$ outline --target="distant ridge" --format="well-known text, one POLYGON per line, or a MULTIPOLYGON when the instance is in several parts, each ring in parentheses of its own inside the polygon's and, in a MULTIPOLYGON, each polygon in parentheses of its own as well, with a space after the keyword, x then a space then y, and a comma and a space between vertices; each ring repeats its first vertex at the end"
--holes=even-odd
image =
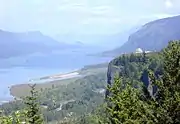
POLYGON ((134 51, 138 48, 140 47, 141 48, 144 50, 151 51, 159 51, 166 46, 170 40, 179 40, 180 38, 180 15, 177 16, 171 17, 170 17, 157 20, 150 22, 144 25, 137 31, 131 35, 129 36, 128 41, 121 46, 122 47, 117 47, 117 48, 111 51, 104 52, 103 55, 110 55, 115 56, 124 53, 124 52, 129 53, 134 51))
POLYGON ((43 34, 39 31, 33 31, 18 33, 6 31, 0 29, 0 58, 7 58, 17 56, 26 55, 34 53, 49 53, 55 50, 69 49, 77 46, 69 44, 62 42, 57 41, 50 37, 43 34))

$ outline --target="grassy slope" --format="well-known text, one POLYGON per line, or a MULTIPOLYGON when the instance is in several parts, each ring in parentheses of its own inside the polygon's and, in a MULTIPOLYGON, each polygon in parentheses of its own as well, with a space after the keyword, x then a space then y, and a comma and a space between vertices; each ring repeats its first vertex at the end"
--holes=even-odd
MULTIPOLYGON (((57 81, 47 82, 39 84, 36 85, 36 89, 39 91, 40 91, 52 88, 54 84, 55 87, 62 85, 66 85, 72 82, 73 82, 79 78, 72 78, 70 79, 66 79, 57 81)), ((27 84, 21 84, 19 85, 15 85, 10 88, 10 91, 11 95, 19 98, 25 96, 29 95, 30 89, 29 85, 27 84)))

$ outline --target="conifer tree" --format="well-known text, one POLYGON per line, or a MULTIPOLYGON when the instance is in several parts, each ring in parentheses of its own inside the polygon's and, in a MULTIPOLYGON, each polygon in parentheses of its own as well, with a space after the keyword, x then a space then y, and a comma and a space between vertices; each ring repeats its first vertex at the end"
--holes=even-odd
POLYGON ((135 88, 132 86, 127 82, 126 81, 126 85, 122 84, 122 79, 117 77, 116 77, 114 81, 114 85, 109 88, 110 94, 107 101, 108 103, 107 110, 109 121, 110 124, 138 124, 155 123, 156 121, 155 117, 153 116, 153 112, 151 111, 153 106, 150 105, 140 99, 140 90, 135 88))
POLYGON ((167 47, 163 51, 164 62, 163 73, 161 80, 157 80, 152 72, 150 75, 152 81, 154 85, 158 87, 157 95, 155 100, 156 102, 156 115, 158 119, 159 123, 172 124, 179 124, 180 122, 180 41, 171 41, 167 47))
POLYGON ((33 84, 35 85, 30 86, 32 85, 29 85, 31 89, 30 94, 30 96, 27 96, 24 100, 25 105, 27 106, 26 111, 26 118, 28 123, 31 124, 43 124, 43 119, 41 115, 40 105, 38 101, 38 95, 36 90, 35 92, 35 86, 37 85, 33 84))

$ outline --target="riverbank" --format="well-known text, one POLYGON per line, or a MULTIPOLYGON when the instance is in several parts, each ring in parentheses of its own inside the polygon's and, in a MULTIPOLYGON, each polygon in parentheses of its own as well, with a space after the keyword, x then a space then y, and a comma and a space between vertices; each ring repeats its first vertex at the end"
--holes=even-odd
POLYGON ((72 72, 57 74, 51 75, 38 78, 34 79, 30 79, 29 82, 32 83, 38 83, 42 82, 42 83, 50 81, 49 82, 51 81, 60 80, 68 79, 76 77, 81 76, 78 71, 72 71, 72 72))
POLYGON ((82 77, 86 76, 99 73, 100 72, 106 72, 107 70, 107 64, 103 64, 105 63, 102 64, 87 66, 78 70, 72 70, 74 71, 64 73, 51 75, 38 78, 29 80, 27 83, 20 84, 11 86, 10 89, 10 94, 15 97, 18 98, 23 97, 29 95, 30 89, 29 84, 33 84, 36 83, 36 89, 41 92, 41 91, 51 89, 58 87, 62 85, 69 85, 67 84, 72 83, 79 79, 84 78, 82 77))
POLYGON ((29 95, 30 91, 30 89, 29 85, 34 84, 36 84, 36 90, 41 92, 41 91, 54 88, 57 87, 59 87, 61 85, 66 85, 72 82, 73 82, 81 77, 81 75, 76 71, 75 73, 74 71, 72 72, 61 74, 57 74, 48 76, 35 79, 32 79, 30 80, 26 83, 14 85, 13 84, 10 88, 10 94, 14 97, 18 98, 23 97, 29 95))

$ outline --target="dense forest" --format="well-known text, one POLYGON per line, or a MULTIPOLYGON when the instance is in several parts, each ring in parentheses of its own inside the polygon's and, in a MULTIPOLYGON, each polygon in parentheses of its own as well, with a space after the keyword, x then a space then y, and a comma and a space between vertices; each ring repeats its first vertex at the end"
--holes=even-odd
POLYGON ((108 66, 108 72, 101 72, 86 76, 81 79, 79 79, 72 83, 62 86, 55 86, 50 89, 39 92, 35 90, 36 85, 32 85, 30 95, 20 100, 17 100, 10 103, 1 105, 0 123, 5 124, 19 124, 23 123, 30 124, 47 124, 45 123, 54 124, 106 124, 179 124, 180 122, 180 41, 171 41, 166 48, 164 48, 161 52, 155 53, 147 53, 145 52, 136 54, 134 53, 126 55, 122 55, 111 61, 108 66), (105 96, 105 88, 106 89, 106 95, 105 96), (108 81, 108 85, 106 85, 108 81))

